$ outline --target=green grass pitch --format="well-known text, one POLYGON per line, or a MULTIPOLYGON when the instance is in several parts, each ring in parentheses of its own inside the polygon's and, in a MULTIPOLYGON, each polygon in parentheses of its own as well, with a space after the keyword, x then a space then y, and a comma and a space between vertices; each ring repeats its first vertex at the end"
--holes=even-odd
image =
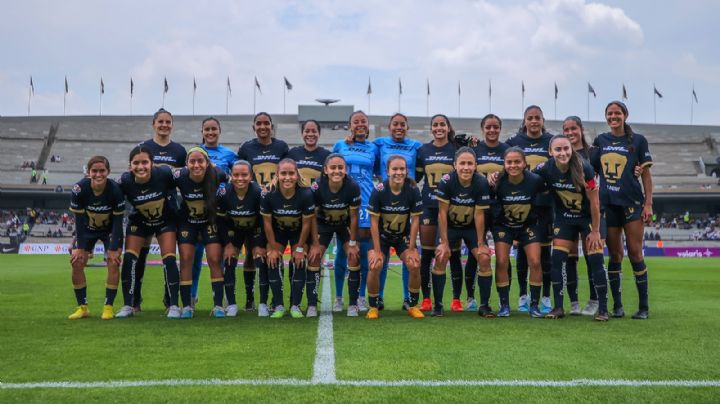
MULTIPOLYGON (((333 319, 336 375, 339 381, 458 380, 720 380, 720 294, 720 259, 697 259, 649 258, 651 318, 647 321, 621 319, 602 324, 585 317, 569 317, 555 321, 535 319, 514 311, 509 319, 481 319, 474 313, 447 313, 444 318, 410 319, 401 309, 400 268, 390 269, 385 299, 387 308, 376 323, 335 313, 333 319)), ((0 255, 0 383, 63 382, 107 382, 116 380, 217 379, 304 379, 312 379, 318 329, 318 319, 262 319, 242 311, 237 318, 215 319, 208 317, 211 306, 209 271, 203 270, 197 318, 187 321, 166 321, 162 307, 162 275, 159 267, 150 267, 145 276, 143 313, 128 320, 100 321, 104 290, 105 268, 87 268, 91 318, 75 321, 65 319, 75 307, 67 256, 0 255)), ((136 400, 145 402, 228 401, 323 401, 356 402, 389 401, 466 402, 480 399, 508 401, 596 401, 720 402, 720 387, 620 387, 436 386, 368 387, 333 385, 294 386, 272 385, 195 385, 109 388, 51 389, 0 389, 0 402, 99 402, 136 400)), ((631 315, 638 303, 631 273, 626 262, 623 287, 626 312, 631 315)), ((583 263, 580 259, 580 303, 587 301, 587 285, 583 263)), ((238 272, 238 301, 243 303, 242 276, 238 272)), ((513 287, 511 294, 514 309, 518 290, 513 287)), ((121 306, 122 298, 119 292, 115 310, 121 306)), ((447 283, 446 306, 451 297, 447 283)), ((497 309, 495 290, 491 304, 497 309)))

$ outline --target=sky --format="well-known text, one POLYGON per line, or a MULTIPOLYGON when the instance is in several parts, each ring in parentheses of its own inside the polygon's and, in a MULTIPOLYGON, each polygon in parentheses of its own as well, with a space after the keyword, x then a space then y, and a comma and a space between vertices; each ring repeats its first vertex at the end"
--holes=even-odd
POLYGON ((166 76, 169 88, 163 106, 175 114, 193 114, 193 78, 197 85, 194 106, 195 115, 225 115, 228 78, 232 92, 227 103, 229 114, 251 114, 254 110, 282 114, 284 96, 287 113, 297 113, 297 104, 313 104, 316 98, 335 98, 372 114, 388 115, 398 111, 417 117, 441 112, 449 116, 480 117, 491 111, 504 118, 519 118, 525 105, 538 104, 548 120, 573 115, 601 121, 606 103, 621 98, 623 83, 628 94, 629 122, 689 124, 692 112, 693 124, 720 125, 720 23, 720 2, 709 0, 677 1, 564 0, 500 1, 475 0, 255 1, 214 0, 209 2, 181 0, 105 2, 85 0, 4 2, 0 33, 0 116, 17 116, 30 115, 62 115, 64 98, 67 115, 98 115, 118 115, 149 115, 163 105, 163 81, 166 76), (101 104, 100 78, 106 87, 101 104), (253 91, 256 76, 262 93, 253 91), (64 95, 64 79, 67 75, 69 92, 64 95), (130 98, 130 78, 134 81, 134 95, 130 98), (286 91, 283 76, 294 86, 286 91), (598 96, 588 93, 589 82, 598 96), (692 100, 693 85, 699 102, 692 100), (559 90, 556 104, 554 96, 555 84, 559 90), (664 97, 654 96, 654 86, 664 97), (32 75, 34 94, 29 94, 32 75), (367 96, 368 81, 373 93, 367 96), (404 91, 399 98, 399 81, 404 91))

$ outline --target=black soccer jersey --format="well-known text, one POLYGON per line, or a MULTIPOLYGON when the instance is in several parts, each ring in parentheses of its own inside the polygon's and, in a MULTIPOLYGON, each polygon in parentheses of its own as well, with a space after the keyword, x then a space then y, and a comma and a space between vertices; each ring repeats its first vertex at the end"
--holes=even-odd
MULTIPOLYGON (((202 224, 208 222, 208 213, 205 208, 205 192, 204 185, 191 179, 188 168, 182 168, 179 170, 175 171, 173 175, 176 186, 182 199, 179 213, 181 218, 192 224, 202 224)), ((218 168, 210 167, 207 169, 214 169, 218 178, 218 183, 222 183, 223 178, 226 178, 223 171, 218 168)))
POLYGON ((616 137, 610 133, 602 133, 594 140, 593 144, 598 150, 592 161, 593 166, 600 175, 600 200, 602 204, 607 204, 623 206, 641 206, 644 202, 644 197, 641 185, 634 173, 635 166, 640 165, 644 167, 652 166, 652 159, 646 138, 639 134, 632 134, 632 145, 629 144, 627 136, 616 137))
POLYGON ((218 217, 225 220, 229 227, 239 231, 250 232, 260 226, 260 218, 261 188, 255 183, 251 182, 248 186, 248 190, 243 198, 239 198, 234 188, 230 185, 218 189, 217 214, 218 217))
POLYGON ((389 182, 386 181, 377 185, 371 195, 370 202, 368 206, 368 214, 379 217, 379 226, 380 236, 388 240, 397 240, 408 236, 410 231, 410 225, 411 215, 416 217, 422 214, 422 205, 423 201, 418 188, 407 183, 406 181, 399 195, 394 194, 390 188, 389 182))
POLYGON ((149 181, 143 184, 137 183, 131 172, 125 172, 121 177, 120 186, 125 196, 133 208, 133 212, 129 216, 129 220, 151 227, 163 226, 173 215, 172 209, 169 203, 169 197, 175 194, 175 188, 173 174, 170 168, 166 166, 154 166, 151 171, 151 176, 149 181))
POLYGON ((504 166, 504 152, 510 147, 505 143, 499 142, 497 146, 493 147, 488 146, 484 141, 480 141, 473 149, 476 155, 477 168, 477 172, 487 177, 488 174, 501 171, 504 166))
POLYGON ((330 189, 329 184, 327 179, 322 178, 313 184, 312 188, 314 197, 314 202, 317 209, 317 220, 319 229, 338 226, 349 226, 350 222, 349 217, 350 214, 349 209, 359 209, 361 202, 360 188, 350 177, 346 177, 344 184, 337 193, 333 193, 330 189))
POLYGON ((456 149, 452 142, 440 147, 436 147, 430 142, 422 145, 418 150, 416 161, 416 178, 419 182, 424 178, 425 183, 422 189, 422 201, 425 208, 437 208, 437 202, 435 199, 435 191, 443 176, 453 171, 454 156, 456 149))
POLYGON ((280 191, 276 189, 265 194, 262 198, 260 211, 263 216, 271 216, 273 228, 276 232, 289 232, 296 233, 301 231, 303 218, 314 215, 315 211, 312 192, 309 188, 298 188, 293 196, 289 199, 285 198, 280 191))
POLYGON ((444 176, 436 190, 436 197, 438 201, 448 203, 448 226, 455 228, 470 228, 474 226, 474 215, 475 209, 488 209, 490 202, 490 192, 487 180, 481 175, 476 173, 474 174, 468 187, 463 187, 458 178, 457 172, 453 172, 444 176))
POLYGON ((546 191, 544 180, 538 175, 525 170, 523 179, 519 184, 514 184, 510 181, 508 176, 503 176, 500 180, 495 193, 498 201, 502 207, 503 213, 499 220, 500 224, 513 228, 517 228, 527 225, 534 225, 537 220, 533 207, 533 202, 538 194, 546 191))
POLYGON ((308 151, 304 146, 298 146, 293 148, 289 151, 287 156, 296 162, 299 172, 305 184, 309 186, 317 180, 322 173, 324 161, 331 152, 321 146, 312 151, 308 151))
POLYGON ((272 138, 270 145, 264 145, 256 138, 246 142, 238 149, 238 158, 250 162, 257 183, 262 186, 266 185, 275 177, 279 162, 288 155, 288 146, 283 140, 272 138))
POLYGON ((98 195, 91 189, 91 182, 90 178, 84 178, 73 186, 70 207, 70 211, 76 214, 77 235, 78 239, 86 235, 111 234, 110 250, 118 249, 123 237, 122 225, 125 206, 125 199, 120 187, 115 181, 108 179, 104 191, 98 195))
POLYGON ((581 219, 588 219, 591 215, 590 206, 585 187, 587 183, 594 182, 595 173, 593 169, 587 161, 582 160, 584 182, 582 190, 578 191, 573 183, 570 170, 563 173, 557 166, 554 158, 551 158, 545 163, 538 166, 534 172, 542 177, 554 198, 555 221, 563 223, 576 223, 581 219))
MULTIPOLYGON (((550 142, 553 136, 549 132, 545 132, 538 138, 531 138, 525 133, 519 133, 507 140, 508 146, 515 146, 520 148, 524 151, 528 165, 531 171, 540 164, 545 162, 550 158, 549 151, 550 142)), ((535 206, 552 206, 552 198, 548 193, 538 195, 535 201, 535 206)))
POLYGON ((146 147, 153 153, 153 163, 156 165, 163 165, 175 168, 185 167, 186 163, 187 152, 181 144, 171 141, 168 145, 164 146, 158 145, 153 139, 149 139, 139 144, 146 147))

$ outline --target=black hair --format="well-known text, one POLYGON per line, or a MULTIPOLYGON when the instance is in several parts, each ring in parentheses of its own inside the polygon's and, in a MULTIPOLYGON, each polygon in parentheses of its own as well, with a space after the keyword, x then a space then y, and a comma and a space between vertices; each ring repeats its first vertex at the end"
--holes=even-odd
MULTIPOLYGON (((408 163, 407 165, 407 160, 403 156, 396 154, 394 154, 389 157, 386 164, 386 170, 389 172, 390 165, 392 161, 398 160, 402 160, 405 164, 407 172, 408 163)), ((406 172, 406 175, 404 182, 412 187, 417 187, 417 184, 415 180, 409 176, 410 175, 406 172)))
MULTIPOLYGON (((222 130, 220 122, 217 118, 211 116, 206 118, 201 122, 201 131, 203 126, 204 128, 204 124, 210 121, 215 121, 218 127, 218 132, 220 133, 222 130)), ((201 144, 205 144, 204 135, 201 144)))
POLYGON ((272 181, 268 185, 269 191, 280 191, 278 186, 280 166, 283 164, 288 163, 292 164, 295 168, 296 173, 298 178, 296 184, 296 190, 300 188, 305 188, 306 186, 302 177, 299 172, 296 161, 287 157, 280 160, 277 166, 276 174, 272 181))
POLYGON ((451 123, 449 119, 446 115, 442 114, 437 114, 433 116, 432 116, 430 121, 431 123, 431 128, 432 126, 432 122, 435 118, 440 117, 444 118, 449 129, 448 130, 448 141, 454 145, 455 145, 455 132, 451 123))
MULTIPOLYGON (((576 153, 572 147, 572 143, 570 145, 571 153, 569 163, 569 167, 573 184, 576 188, 577 192, 582 193, 584 188, 585 179, 584 178, 584 172, 582 162, 577 152, 576 153)), ((570 143, 570 139, 566 135, 562 134, 557 134, 551 139, 549 144, 551 149, 554 142, 559 139, 566 139, 570 143)))
POLYGON ((91 168, 91 166, 97 163, 101 163, 105 165, 106 169, 110 172, 110 164, 108 160, 105 156, 94 156, 89 159, 89 160, 86 167, 87 167, 87 171, 89 172, 91 168))
POLYGON ((130 152, 128 161, 131 162, 133 158, 137 155, 142 153, 146 153, 148 155, 151 162, 152 164, 154 156, 151 151, 148 147, 141 144, 135 146, 130 152))
MULTIPOLYGON (((527 170, 527 164, 526 155, 522 148, 516 146, 512 146, 507 149, 503 154, 503 160, 505 160, 508 154, 512 153, 516 153, 520 154, 522 158, 526 165, 527 170)), ((501 181, 507 174, 503 163, 503 167, 497 179, 494 188, 496 191, 501 181)))
POLYGON ((218 188, 219 179, 217 170, 211 161, 207 153, 203 148, 195 147, 188 152, 187 159, 189 159, 191 153, 198 152, 203 155, 207 163, 207 166, 202 181, 204 195, 205 211, 208 221, 211 225, 214 225, 216 221, 216 214, 217 200, 216 196, 218 188))
POLYGON ((271 132, 270 137, 274 137, 274 124, 272 120, 272 116, 269 113, 265 112, 259 112, 253 116, 253 122, 252 127, 254 132, 255 130, 255 124, 258 118, 262 116, 266 116, 270 122, 271 126, 271 132))
POLYGON ((620 108, 624 115, 624 125, 623 129, 629 145, 629 152, 634 154, 635 149, 633 143, 633 138, 634 132, 630 126, 627 122, 627 117, 628 119, 629 113, 627 107, 623 102, 615 100, 608 103, 605 109, 605 115, 607 115, 607 111, 611 105, 615 105, 620 108))
POLYGON ((390 122, 391 122, 397 117, 402 117, 407 123, 408 121, 408 120, 407 116, 399 112, 398 112, 394 114, 390 117, 390 122))
POLYGON ((543 119, 542 133, 546 133, 546 129, 544 125, 544 114, 542 110, 539 106, 535 105, 529 105, 525 110, 523 114, 523 117, 521 125, 519 131, 519 133, 523 133, 527 134, 527 127, 525 123, 525 117, 529 111, 535 109, 539 110, 541 115, 543 119))
MULTIPOLYGON (((321 179, 323 179, 327 181, 329 181, 329 179, 326 173, 325 174, 325 169, 329 163, 330 160, 334 158, 338 158, 342 159, 345 164, 347 170, 347 162, 345 158, 342 154, 338 153, 330 153, 326 158, 323 163, 323 165, 321 175, 321 179)), ((346 174, 343 179, 343 186, 348 177, 347 176, 347 171, 346 174)))
POLYGON ((484 126, 487 120, 490 119, 496 119, 498 122, 501 129, 502 127, 502 122, 501 118, 494 114, 491 113, 486 115, 482 118, 480 123, 481 129, 485 127, 484 126))
POLYGON ((352 117, 357 114, 363 114, 367 119, 368 117, 368 115, 362 110, 356 110, 351 113, 348 118, 348 123, 350 124, 352 120, 352 117))
POLYGON ((590 149, 590 147, 587 142, 585 136, 584 131, 584 127, 581 119, 577 116, 569 116, 564 119, 563 123, 568 120, 572 121, 581 128, 581 135, 580 137, 583 147, 583 151, 584 149, 587 153, 590 149))
POLYGON ((318 121, 313 119, 309 119, 307 120, 302 122, 301 125, 301 133, 304 132, 305 128, 308 123, 313 123, 316 125, 319 136, 321 133, 321 127, 318 121))
POLYGON ((454 158, 455 163, 458 160, 459 156, 463 154, 468 153, 472 155, 475 162, 477 157, 475 151, 471 148, 466 146, 462 146, 464 147, 460 147, 455 153, 454 158))
POLYGON ((166 114, 170 115, 172 121, 173 117, 173 115, 168 111, 163 108, 161 108, 157 110, 153 115, 152 123, 154 124, 160 114, 166 113, 166 114))

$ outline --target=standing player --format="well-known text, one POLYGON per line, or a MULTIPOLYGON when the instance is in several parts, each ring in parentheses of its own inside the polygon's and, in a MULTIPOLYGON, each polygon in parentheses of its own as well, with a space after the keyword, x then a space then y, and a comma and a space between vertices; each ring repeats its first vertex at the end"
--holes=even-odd
POLYGON ((292 159, 297 163, 299 172, 304 183, 308 186, 312 185, 321 175, 323 171, 323 165, 330 151, 318 145, 321 132, 320 126, 318 122, 314 120, 309 120, 301 123, 301 131, 304 145, 292 148, 288 153, 287 157, 292 159))
POLYGON ((403 156, 393 156, 387 162, 388 180, 378 184, 372 194, 368 208, 371 218, 371 229, 373 244, 369 259, 370 272, 368 278, 368 291, 370 308, 366 316, 367 319, 379 319, 378 301, 379 293, 379 275, 385 260, 389 258, 390 248, 394 248, 396 253, 408 268, 410 299, 408 311, 408 315, 414 318, 423 318, 424 314, 417 306, 419 298, 420 279, 419 268, 420 261, 416 246, 417 235, 419 228, 418 218, 422 213, 422 198, 414 180, 407 177, 407 164, 403 156))
POLYGON ((121 277, 124 301, 124 305, 115 316, 119 318, 131 317, 135 311, 132 309, 138 305, 136 292, 140 282, 137 270, 140 249, 145 245, 147 239, 155 236, 159 243, 165 277, 165 288, 168 293, 168 306, 167 318, 180 319, 181 312, 178 306, 179 274, 175 255, 176 249, 176 222, 170 200, 176 195, 172 171, 166 166, 154 166, 152 153, 144 146, 138 145, 129 154, 129 171, 121 176, 120 186, 124 194, 134 209, 128 218, 126 232, 125 252, 123 258, 121 277))
MULTIPOLYGON (((545 131, 543 111, 536 105, 531 105, 525 109, 523 123, 518 133, 505 142, 510 146, 520 147, 527 157, 527 162, 531 170, 549 159, 549 143, 552 135, 545 131)), ((550 297, 552 260, 551 254, 553 216, 552 197, 547 193, 539 194, 535 202, 539 219, 538 228, 538 239, 541 244, 542 281, 543 285, 542 298, 542 312, 547 313, 552 309, 550 297)), ((527 276, 528 264, 524 249, 519 249, 516 262, 520 292, 520 296, 518 305, 520 311, 524 312, 528 310, 527 288, 527 276)))
POLYGON ((608 229, 607 242, 610 258, 608 266, 608 276, 614 304, 612 317, 624 317, 621 295, 621 278, 623 253, 622 236, 624 232, 629 258, 634 274, 639 297, 639 309, 632 317, 636 319, 647 319, 649 311, 648 298, 648 281, 647 268, 643 258, 642 249, 644 230, 643 222, 647 222, 652 216, 652 176, 650 170, 652 160, 647 141, 643 135, 635 133, 627 123, 628 111, 624 103, 615 100, 605 107, 605 117, 611 132, 600 134, 594 141, 593 145, 599 149, 592 161, 596 171, 603 173, 600 177, 600 200, 606 215, 606 220, 608 229), (635 175, 634 170, 637 165, 644 169, 641 174, 642 186, 635 175))
POLYGON ((107 178, 110 173, 110 164, 105 156, 94 156, 86 164, 88 176, 73 186, 70 210, 76 216, 76 237, 70 261, 72 268, 72 281, 78 307, 68 318, 72 320, 88 317, 87 289, 84 269, 87 263, 88 255, 93 252, 97 241, 103 242, 107 256, 107 276, 104 305, 101 317, 104 321, 114 318, 113 303, 118 289, 120 257, 123 236, 122 225, 125 205, 124 197, 117 183, 107 178))
MULTIPOLYGON (((367 115, 362 111, 354 111, 349 118, 349 128, 353 143, 349 144, 344 140, 337 141, 333 148, 333 153, 339 153, 343 155, 347 163, 347 174, 353 178, 360 188, 361 194, 361 204, 359 212, 359 220, 358 241, 360 249, 360 271, 361 277, 358 304, 358 309, 362 311, 367 310, 367 304, 365 298, 365 283, 367 278, 368 264, 368 252, 371 243, 370 232, 370 219, 367 211, 367 207, 371 193, 374 187, 373 176, 377 155, 377 146, 373 143, 366 140, 369 135, 369 121, 367 115)), ((343 310, 342 290, 343 290, 345 274, 347 270, 347 257, 343 248, 337 248, 334 266, 334 272, 336 291, 336 300, 332 310, 338 312, 343 310)))

